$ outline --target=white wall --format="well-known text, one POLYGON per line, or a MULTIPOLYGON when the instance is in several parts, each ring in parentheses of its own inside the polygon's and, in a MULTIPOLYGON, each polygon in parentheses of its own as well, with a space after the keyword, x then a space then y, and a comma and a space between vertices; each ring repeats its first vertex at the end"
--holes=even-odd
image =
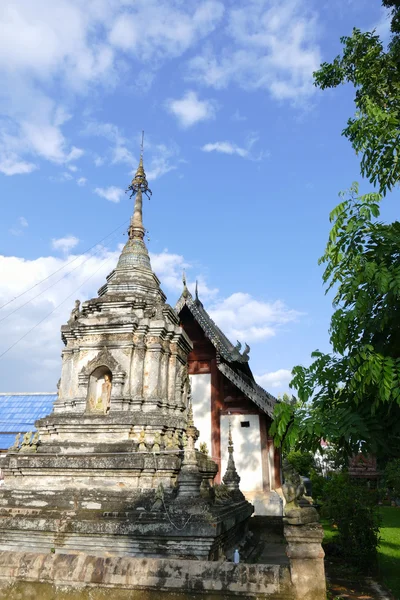
POLYGON ((201 442, 206 442, 209 453, 211 454, 211 374, 196 374, 190 376, 191 382, 194 423, 200 433, 200 434, 196 447, 199 449, 201 442))
POLYGON ((259 415, 233 415, 227 416, 223 415, 221 418, 221 478, 225 473, 228 456, 228 430, 229 418, 231 421, 232 435, 234 447, 234 457, 237 471, 241 479, 240 484, 240 488, 243 492, 261 490, 263 489, 262 468, 261 442, 259 415), (250 427, 242 427, 241 422, 249 421, 250 427))

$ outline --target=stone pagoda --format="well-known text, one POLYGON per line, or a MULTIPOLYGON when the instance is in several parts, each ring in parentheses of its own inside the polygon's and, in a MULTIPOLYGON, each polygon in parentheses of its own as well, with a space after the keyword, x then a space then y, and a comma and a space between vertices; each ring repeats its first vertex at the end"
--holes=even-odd
POLYGON ((218 470, 217 463, 194 448, 198 433, 192 418, 187 360, 192 344, 179 322, 177 312, 169 305, 150 264, 142 218, 142 197, 150 194, 141 156, 139 166, 129 189, 135 201, 126 243, 115 268, 108 276, 97 297, 81 304, 77 301, 68 322, 61 330, 64 347, 58 396, 51 414, 36 422, 37 432, 16 440, 2 461, 5 483, 0 492, 0 552, 81 553, 103 556, 133 556, 218 559, 244 535, 252 507, 235 488, 231 493, 227 486, 213 486, 213 480, 218 470))

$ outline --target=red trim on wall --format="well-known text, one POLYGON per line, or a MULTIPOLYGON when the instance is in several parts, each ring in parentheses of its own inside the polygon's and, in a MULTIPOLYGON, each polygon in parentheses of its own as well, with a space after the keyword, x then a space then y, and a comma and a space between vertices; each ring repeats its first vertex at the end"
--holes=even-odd
MULTIPOLYGON (((275 478, 275 482, 274 489, 279 488, 280 488, 282 483, 281 480, 281 453, 279 449, 279 448, 274 447, 274 464, 275 478)), ((272 443, 274 442, 271 439, 272 443)))
POLYGON ((219 470, 215 478, 215 482, 219 484, 221 481, 221 441, 220 420, 220 416, 222 407, 221 394, 220 387, 221 389, 221 382, 220 373, 217 367, 216 359, 215 358, 210 361, 211 373, 211 419, 212 443, 211 454, 217 461, 219 468, 219 470))
POLYGON ((268 452, 267 422, 266 415, 263 413, 259 412, 260 437, 261 447, 262 476, 263 482, 263 490, 267 492, 270 488, 269 475, 268 452))

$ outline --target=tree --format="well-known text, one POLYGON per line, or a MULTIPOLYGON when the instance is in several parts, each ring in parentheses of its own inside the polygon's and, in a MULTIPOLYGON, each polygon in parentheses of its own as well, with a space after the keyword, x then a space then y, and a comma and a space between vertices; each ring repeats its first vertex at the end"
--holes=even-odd
POLYGON ((294 367, 291 385, 298 393, 298 403, 280 403, 275 410, 275 419, 271 432, 275 435, 276 441, 287 449, 315 450, 320 447, 321 437, 338 446, 344 458, 360 450, 386 456, 400 456, 400 223, 385 224, 377 221, 381 196, 375 193, 359 196, 357 183, 347 193, 342 195, 342 202, 332 211, 330 218, 333 224, 325 252, 319 262, 325 265, 323 279, 328 291, 335 289, 334 305, 335 311, 331 319, 330 334, 333 353, 327 354, 317 351, 313 353, 314 362, 307 368, 300 366, 294 367))
POLYGON ((323 278, 328 290, 335 290, 334 305, 335 311, 331 319, 330 336, 333 352, 328 355, 317 351, 312 354, 314 360, 310 367, 295 366, 291 386, 298 390, 298 403, 279 403, 275 409, 275 419, 271 430, 277 443, 288 450, 294 447, 310 450, 319 449, 322 437, 336 445, 343 459, 360 450, 373 452, 379 457, 400 457, 400 322, 399 305, 400 283, 400 223, 385 224, 378 221, 380 201, 400 180, 400 0, 382 0, 382 5, 389 9, 392 37, 387 49, 375 32, 363 32, 355 28, 351 36, 341 38, 343 52, 330 63, 324 63, 314 75, 316 85, 322 89, 333 88, 345 83, 352 83, 356 90, 355 98, 356 112, 343 132, 361 158, 361 173, 379 187, 380 194, 374 193, 359 196, 356 183, 329 216, 333 225, 325 252, 320 261, 325 267, 323 278))
POLYGON ((387 50, 376 32, 362 32, 355 27, 351 36, 342 37, 343 52, 330 63, 323 63, 320 69, 314 73, 315 85, 323 89, 336 87, 344 83, 352 83, 356 90, 355 100, 356 110, 355 116, 349 119, 343 133, 350 141, 355 151, 361 155, 361 174, 379 187, 379 191, 384 195, 400 181, 400 162, 399 158, 400 136, 400 0, 383 0, 381 4, 390 10, 392 38, 387 50))

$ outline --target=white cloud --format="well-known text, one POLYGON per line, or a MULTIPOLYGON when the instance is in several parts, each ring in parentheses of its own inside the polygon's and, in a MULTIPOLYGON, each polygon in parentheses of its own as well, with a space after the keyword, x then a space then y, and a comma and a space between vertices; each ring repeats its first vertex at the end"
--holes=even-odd
POLYGON ((13 153, 8 155, 4 152, 0 152, 0 172, 6 175, 10 176, 18 174, 28 174, 35 170, 38 167, 33 163, 29 162, 19 159, 18 156, 13 153))
POLYGON ((243 147, 229 141, 219 141, 205 144, 201 149, 205 152, 216 152, 229 155, 237 155, 243 158, 254 160, 260 160, 270 154, 262 152, 255 156, 252 150, 254 145, 258 140, 258 135, 252 134, 247 140, 243 147))
POLYGON ((173 170, 178 169, 178 161, 179 149, 175 144, 171 143, 168 145, 162 144, 150 145, 149 151, 150 155, 150 158, 148 166, 146 164, 146 173, 148 181, 154 180, 173 170))
POLYGON ((123 51, 132 53, 141 61, 159 61, 169 57, 179 56, 197 41, 211 32, 222 18, 224 11, 223 3, 214 0, 194 1, 188 0, 184 3, 174 1, 164 2, 157 0, 140 0, 125 8, 117 17, 114 22, 109 35, 109 40, 113 46, 123 51))
POLYGON ((124 194, 124 190, 115 186, 110 186, 105 188, 95 188, 94 192, 98 195, 110 201, 115 203, 119 203, 121 199, 124 194))
POLYGON ((273 372, 268 372, 261 375, 255 375, 256 381, 263 387, 268 390, 270 388, 288 388, 292 377, 291 371, 287 369, 280 369, 273 372))
POLYGON ((166 104, 167 110, 176 116, 181 126, 185 128, 191 127, 198 122, 208 120, 215 118, 216 106, 214 102, 210 100, 199 100, 195 91, 187 91, 183 98, 179 99, 169 99, 166 104))
POLYGON ((390 40, 391 34, 391 11, 388 11, 385 7, 381 7, 381 14, 379 20, 368 29, 375 29, 376 34, 379 35, 383 42, 387 44, 390 40))
POLYGON ((73 235, 69 235, 62 238, 55 239, 54 237, 52 240, 52 248, 58 250, 62 251, 63 253, 67 253, 71 251, 75 247, 79 244, 79 239, 73 235))
POLYGON ((238 122, 242 122, 247 120, 247 117, 241 114, 238 108, 232 116, 232 120, 238 122))
POLYGON ((220 44, 220 49, 216 51, 210 46, 205 47, 202 53, 194 57, 189 64, 189 77, 208 86, 223 88, 233 82, 248 90, 265 89, 276 99, 296 101, 310 96, 314 91, 311 73, 319 66, 321 60, 319 47, 316 40, 318 28, 315 15, 309 12, 307 5, 301 0, 260 0, 250 3, 246 2, 230 11, 228 28, 226 34, 228 38, 227 43, 220 44))
POLYGON ((77 184, 82 187, 83 186, 87 183, 87 179, 85 177, 81 177, 77 179, 77 184))
POLYGON ((228 337, 230 339, 234 341, 238 339, 244 342, 258 342, 269 338, 275 336, 281 326, 294 321, 300 316, 300 313, 287 307, 284 302, 279 300, 272 302, 265 302, 254 299, 250 294, 237 292, 211 306, 209 311, 212 317, 228 337))
MULTIPOLYGON (((183 290, 183 284, 182 280, 183 272, 187 273, 193 267, 184 258, 182 255, 169 253, 166 248, 164 251, 158 254, 150 253, 151 262, 153 270, 161 280, 161 285, 174 292, 178 298, 183 290)), ((203 275, 199 274, 191 278, 187 277, 187 286, 194 295, 196 279, 198 281, 199 289, 203 299, 213 298, 218 293, 218 289, 214 288, 209 288, 203 275)))
MULTIPOLYGON (((129 141, 122 133, 119 127, 111 123, 105 123, 93 120, 91 120, 86 126, 83 133, 86 135, 103 137, 112 143, 110 160, 112 164, 121 163, 125 163, 131 166, 134 164, 134 158, 128 147, 129 141)), ((97 156, 95 158, 95 165, 100 166, 104 163, 104 159, 97 156)))
POLYGON ((94 159, 94 163, 96 167, 99 167, 103 165, 105 161, 105 158, 97 155, 95 155, 94 159))
MULTIPOLYGON (((130 147, 133 145, 137 152, 140 146, 141 133, 136 135, 130 140, 124 135, 120 128, 111 123, 104 123, 92 120, 86 127, 83 133, 86 135, 90 135, 103 137, 112 143, 110 150, 110 159, 112 163, 122 162, 128 164, 132 169, 132 173, 135 173, 138 159, 134 157, 130 147)), ((178 165, 179 147, 174 143, 162 144, 154 142, 151 137, 146 136, 145 143, 145 168, 148 181, 152 181, 173 170, 177 169, 178 165)), ((99 157, 95 157, 95 163, 97 167, 104 163, 104 159, 99 157)))
POLYGON ((225 154, 231 155, 236 154, 245 159, 248 155, 248 150, 240 147, 233 143, 226 141, 221 142, 208 143, 203 146, 202 149, 205 152, 213 152, 213 151, 225 154))
MULTIPOLYGON (((179 56, 212 31, 221 20, 224 10, 223 3, 216 0, 187 0, 184 4, 179 0, 138 0, 134 2, 127 0, 59 0, 50 3, 46 0, 3 0, 0 16, 0 74, 2 82, 0 93, 0 111, 4 118, 0 125, 0 171, 8 175, 30 173, 34 167, 32 156, 60 164, 77 160, 83 151, 73 147, 65 135, 64 122, 72 117, 70 110, 76 95, 92 94, 98 84, 108 89, 116 85, 121 75, 143 89, 148 89, 157 69, 168 58, 179 56)), ((116 145, 114 162, 129 162, 132 158, 123 145, 116 145)))
POLYGON ((25 217, 19 217, 18 220, 18 225, 17 227, 13 227, 8 231, 14 236, 19 236, 23 235, 23 229, 28 227, 28 222, 25 217))

